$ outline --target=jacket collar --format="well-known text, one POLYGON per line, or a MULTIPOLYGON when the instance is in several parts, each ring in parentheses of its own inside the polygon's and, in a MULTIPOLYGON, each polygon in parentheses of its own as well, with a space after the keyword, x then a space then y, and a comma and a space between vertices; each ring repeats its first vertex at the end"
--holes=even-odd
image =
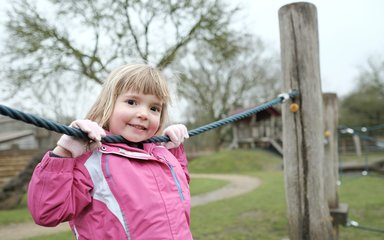
MULTIPOLYGON (((132 158, 139 159, 147 160, 151 159, 155 160, 156 158, 154 154, 155 154, 156 150, 158 150, 164 148, 165 150, 165 147, 159 144, 151 143, 146 143, 142 144, 143 149, 142 149, 138 147, 131 146, 125 143, 102 143, 102 145, 99 149, 100 152, 104 153, 108 153, 115 154, 132 158)), ((107 135, 112 135, 111 133, 106 131, 107 135)))

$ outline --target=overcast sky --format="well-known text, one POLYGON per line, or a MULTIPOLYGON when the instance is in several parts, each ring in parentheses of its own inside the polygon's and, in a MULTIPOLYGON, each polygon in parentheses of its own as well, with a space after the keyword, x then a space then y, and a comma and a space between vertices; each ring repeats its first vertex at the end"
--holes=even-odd
MULTIPOLYGON (((372 56, 377 57, 384 57, 384 0, 313 0, 306 2, 311 2, 316 6, 318 15, 321 71, 322 87, 323 92, 333 92, 341 96, 349 93, 356 85, 356 79, 360 67, 366 64, 368 58, 372 56)), ((232 0, 231 3, 238 3, 245 9, 243 13, 244 17, 240 19, 248 27, 248 31, 254 33, 266 42, 271 51, 280 52, 278 16, 278 11, 281 7, 295 1, 277 0, 232 0)), ((5 0, 0 0, 0 33, 2 32, 3 22, 5 18, 5 7, 9 2, 5 0)), ((0 34, 0 40, 4 38, 4 34, 0 34)))
MULTIPOLYGON (((305 2, 313 3, 317 8, 319 31, 319 35, 322 88, 323 92, 332 92, 336 93, 340 96, 347 94, 355 87, 359 67, 364 65, 369 57, 384 57, 384 0, 313 0, 305 2)), ((296 1, 276 0, 238 0, 245 8, 248 16, 245 20, 250 28, 249 30, 259 36, 273 48, 280 53, 278 10, 283 6, 296 1)))

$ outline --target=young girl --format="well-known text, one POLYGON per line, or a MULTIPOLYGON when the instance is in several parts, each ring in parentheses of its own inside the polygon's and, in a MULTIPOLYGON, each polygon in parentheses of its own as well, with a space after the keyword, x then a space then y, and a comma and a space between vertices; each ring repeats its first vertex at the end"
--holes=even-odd
POLYGON ((87 133, 91 141, 87 142, 65 135, 61 137, 53 151, 48 151, 34 172, 28 188, 28 206, 35 222, 44 226, 55 226, 64 221, 69 221, 70 226, 77 239, 101 240, 118 239, 163 240, 167 239, 180 240, 192 239, 190 228, 190 201, 188 164, 182 143, 189 136, 186 127, 180 124, 170 126, 163 131, 167 108, 170 98, 165 78, 159 70, 144 64, 123 65, 111 73, 104 85, 101 93, 87 115, 87 120, 76 120, 71 125, 87 133), (141 143, 140 142, 160 133, 170 136, 171 141, 165 144, 141 143), (112 143, 100 143, 101 138, 106 135, 120 135, 134 144, 112 143))

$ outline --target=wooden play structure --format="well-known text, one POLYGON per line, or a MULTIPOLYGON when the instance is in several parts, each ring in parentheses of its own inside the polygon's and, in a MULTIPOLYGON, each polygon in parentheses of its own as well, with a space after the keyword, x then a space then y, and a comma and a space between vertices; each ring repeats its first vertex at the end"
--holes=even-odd
POLYGON ((26 190, 27 183, 28 183, 33 170, 36 165, 41 159, 43 152, 54 144, 58 135, 52 132, 5 117, 0 116, 0 209, 9 209, 17 206, 26 190))

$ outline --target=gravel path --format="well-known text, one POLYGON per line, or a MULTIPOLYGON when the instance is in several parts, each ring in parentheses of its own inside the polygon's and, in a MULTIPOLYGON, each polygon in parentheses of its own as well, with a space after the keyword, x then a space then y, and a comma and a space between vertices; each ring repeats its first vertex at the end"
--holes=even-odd
MULTIPOLYGON (((258 187, 262 183, 259 179, 254 177, 237 175, 215 174, 192 174, 191 178, 205 178, 222 180, 229 181, 229 183, 223 187, 214 191, 191 197, 191 203, 192 207, 198 206, 223 199, 234 197, 248 192, 253 190, 258 187)), ((68 231, 70 229, 67 223, 63 223, 57 226, 52 228, 39 226, 32 222, 27 222, 29 223, 12 224, 4 226, 0 226, 0 238, 6 240, 22 240, 31 237, 46 235, 52 234, 64 231, 68 231)))

